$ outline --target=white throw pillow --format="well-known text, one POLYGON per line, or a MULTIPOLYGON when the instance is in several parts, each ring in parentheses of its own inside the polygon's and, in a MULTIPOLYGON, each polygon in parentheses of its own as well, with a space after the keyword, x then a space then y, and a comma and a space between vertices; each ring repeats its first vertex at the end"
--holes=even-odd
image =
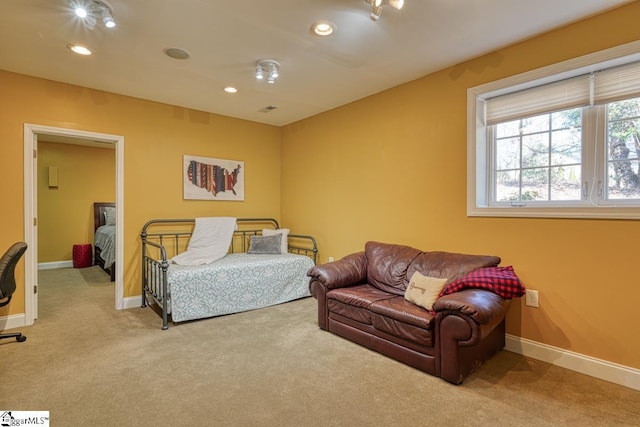
POLYGON ((284 254, 288 253, 288 235, 290 231, 289 229, 262 229, 262 236, 270 236, 278 234, 282 234, 281 249, 281 253, 284 254))
POLYGON ((432 310, 434 304, 445 284, 447 280, 446 278, 438 278, 425 276, 416 271, 412 276, 404 294, 405 299, 428 310, 432 310))

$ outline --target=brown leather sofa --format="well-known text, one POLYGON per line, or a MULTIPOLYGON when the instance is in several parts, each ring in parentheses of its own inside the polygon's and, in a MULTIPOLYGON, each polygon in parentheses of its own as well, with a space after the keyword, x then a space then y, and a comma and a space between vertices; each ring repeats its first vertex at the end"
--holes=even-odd
POLYGON ((488 290, 469 289, 438 297, 431 312, 406 300, 404 294, 410 278, 415 271, 431 277, 447 278, 449 283, 478 268, 498 266, 500 257, 437 252, 425 252, 406 246, 372 242, 367 242, 363 252, 354 253, 334 262, 316 266, 309 271, 311 294, 318 300, 318 321, 319 327, 425 372, 442 378, 450 383, 459 384, 485 361, 505 346, 505 315, 511 302, 488 290))

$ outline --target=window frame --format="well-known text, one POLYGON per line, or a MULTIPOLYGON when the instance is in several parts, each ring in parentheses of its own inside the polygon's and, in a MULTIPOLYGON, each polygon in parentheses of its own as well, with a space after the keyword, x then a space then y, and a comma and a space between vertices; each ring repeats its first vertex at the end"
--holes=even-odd
MULTIPOLYGON (((515 206, 509 205, 494 205, 490 203, 495 183, 491 182, 494 168, 491 144, 487 140, 487 127, 485 123, 484 99, 566 79, 601 69, 640 61, 640 40, 555 64, 467 89, 467 216, 474 217, 590 218, 615 219, 640 219, 640 200, 607 200, 595 205, 588 205, 583 202, 568 201, 557 203, 542 203, 534 205, 515 206)), ((596 134, 593 140, 598 150, 604 150, 593 160, 594 150, 593 144, 588 144, 583 151, 583 166, 596 176, 600 176, 607 162, 605 132, 596 132, 595 121, 585 120, 583 124, 583 133, 596 134)), ((606 114, 606 108, 602 106, 586 107, 586 114, 606 114)), ((595 187, 591 182, 589 195, 595 187)))

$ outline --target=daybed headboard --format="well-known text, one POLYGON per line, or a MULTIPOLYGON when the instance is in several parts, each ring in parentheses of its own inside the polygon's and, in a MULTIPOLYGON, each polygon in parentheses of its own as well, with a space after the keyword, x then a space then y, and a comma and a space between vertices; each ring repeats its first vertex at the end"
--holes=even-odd
POLYGON ((105 218, 104 211, 105 213, 105 208, 110 207, 115 207, 115 203, 111 202, 95 202, 93 208, 94 206, 94 232, 100 226, 105 224, 105 218))
MULTIPOLYGON (((186 248, 195 223, 195 219, 155 219, 147 222, 143 227, 141 235, 143 242, 155 247, 162 245, 169 254, 165 254, 169 258, 186 248)), ((231 243, 230 252, 245 252, 248 248, 249 236, 254 235, 260 235, 263 229, 269 228, 276 229, 280 228, 277 220, 270 218, 237 218, 237 228, 231 243)), ((309 256, 316 264, 318 251, 316 241, 312 236, 289 233, 288 238, 288 251, 292 253, 309 256)))

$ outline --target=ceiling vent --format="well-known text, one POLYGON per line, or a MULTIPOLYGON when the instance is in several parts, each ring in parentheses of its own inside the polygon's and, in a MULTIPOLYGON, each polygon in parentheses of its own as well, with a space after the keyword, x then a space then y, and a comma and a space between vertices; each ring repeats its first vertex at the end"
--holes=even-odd
POLYGON ((263 108, 257 111, 263 113, 267 113, 272 111, 278 108, 277 106, 270 105, 268 106, 263 108))

